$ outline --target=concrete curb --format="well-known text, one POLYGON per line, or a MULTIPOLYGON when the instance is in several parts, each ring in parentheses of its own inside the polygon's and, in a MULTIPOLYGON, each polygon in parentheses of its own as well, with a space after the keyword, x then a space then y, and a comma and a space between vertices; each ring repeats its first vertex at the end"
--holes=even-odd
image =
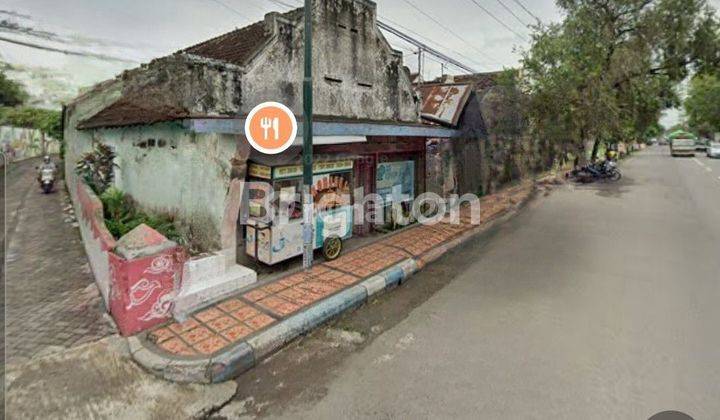
POLYGON ((419 256, 403 260, 377 274, 326 299, 307 309, 290 316, 244 341, 239 342, 227 350, 208 359, 178 359, 159 354, 147 347, 143 341, 135 336, 127 338, 131 355, 134 360, 148 371, 169 381, 187 383, 217 383, 232 379, 255 366, 263 359, 274 353, 299 336, 348 310, 364 304, 372 296, 405 282, 415 273, 431 262, 436 260, 446 253, 496 224, 507 220, 531 199, 532 193, 526 199, 498 215, 490 222, 479 225, 464 232, 457 237, 419 256))

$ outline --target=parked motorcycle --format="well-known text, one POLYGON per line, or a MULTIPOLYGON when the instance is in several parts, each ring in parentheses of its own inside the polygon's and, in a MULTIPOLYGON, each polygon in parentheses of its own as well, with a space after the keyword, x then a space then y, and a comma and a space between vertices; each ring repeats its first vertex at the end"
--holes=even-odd
POLYGON ((598 180, 604 180, 617 181, 622 178, 622 173, 618 170, 616 161, 612 160, 605 160, 605 161, 593 163, 573 170, 568 174, 568 177, 572 177, 581 182, 592 182, 598 180))
POLYGON ((54 184, 55 180, 55 171, 50 168, 42 168, 40 174, 39 180, 42 191, 46 194, 50 193, 53 189, 54 184))

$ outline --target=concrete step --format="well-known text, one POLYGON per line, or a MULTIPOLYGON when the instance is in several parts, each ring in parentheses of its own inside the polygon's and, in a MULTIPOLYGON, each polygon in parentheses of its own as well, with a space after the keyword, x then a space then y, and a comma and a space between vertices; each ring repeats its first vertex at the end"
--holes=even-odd
MULTIPOLYGON (((224 273, 211 277, 194 277, 192 283, 182 288, 180 294, 176 297, 173 311, 173 315, 177 320, 181 322, 187 319, 190 314, 204 308, 233 295, 242 289, 253 284, 257 281, 256 271, 240 265, 234 265, 226 269, 224 273)), ((219 272, 211 270, 215 273, 219 272)))

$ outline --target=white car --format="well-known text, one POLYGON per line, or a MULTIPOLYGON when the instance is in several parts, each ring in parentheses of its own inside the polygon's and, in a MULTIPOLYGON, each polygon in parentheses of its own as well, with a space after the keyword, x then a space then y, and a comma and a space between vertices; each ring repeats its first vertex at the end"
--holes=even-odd
POLYGON ((708 157, 715 158, 720 158, 720 142, 712 142, 708 144, 706 151, 708 157))

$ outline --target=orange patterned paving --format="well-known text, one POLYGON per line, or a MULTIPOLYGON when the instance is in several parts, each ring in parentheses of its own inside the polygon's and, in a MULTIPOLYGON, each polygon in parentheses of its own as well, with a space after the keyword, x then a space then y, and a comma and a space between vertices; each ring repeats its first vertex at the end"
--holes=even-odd
MULTIPOLYGON (((279 319, 286 317, 405 259, 418 256, 474 227, 470 222, 469 207, 463 207, 460 213, 460 224, 442 223, 415 227, 344 255, 337 259, 314 267, 308 272, 300 272, 259 286, 245 293, 239 298, 230 298, 197 313, 183 323, 174 323, 157 328, 148 334, 148 338, 164 351, 180 356, 210 355, 275 323, 279 319)), ((515 188, 498 195, 483 198, 481 204, 481 222, 485 222, 527 197, 530 191, 520 188, 515 188)))
POLYGON ((326 264, 327 265, 340 270, 362 278, 367 277, 380 271, 400 261, 412 256, 403 250, 387 245, 383 241, 361 248, 326 264))
POLYGON ((209 355, 275 322, 276 318, 263 313, 237 298, 231 298, 196 314, 183 323, 174 323, 156 329, 148 334, 148 339, 156 344, 162 349, 170 353, 181 356, 209 355))
POLYGON ((414 256, 418 256, 440 244, 449 240, 468 229, 468 226, 462 225, 437 224, 435 225, 421 226, 417 228, 406 231, 389 238, 388 243, 394 246, 405 250, 414 256))
POLYGON ((303 272, 295 274, 265 285, 254 291, 246 293, 243 297, 269 313, 277 317, 285 317, 313 304, 317 301, 359 281, 360 278, 320 265, 312 269, 309 273, 303 272), (262 291, 261 295, 254 292, 258 290, 262 291))

